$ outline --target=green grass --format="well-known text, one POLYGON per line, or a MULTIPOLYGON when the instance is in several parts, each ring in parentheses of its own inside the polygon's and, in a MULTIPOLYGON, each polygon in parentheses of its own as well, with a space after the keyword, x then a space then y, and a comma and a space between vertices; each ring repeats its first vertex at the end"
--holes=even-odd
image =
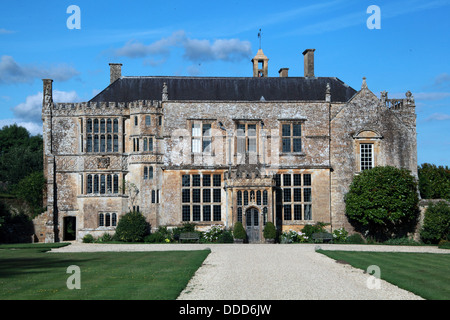
POLYGON ((19 300, 82 300, 86 299, 93 300, 174 300, 186 286, 188 282, 210 252, 209 250, 189 251, 135 252, 60 253, 45 253, 43 247, 17 249, 0 247, 0 300, 12 299, 19 300), (81 283, 81 289, 67 289, 66 280, 73 274, 67 272, 67 268, 72 265, 80 267, 81 283))
POLYGON ((317 250, 321 253, 336 260, 342 260, 349 263, 354 267, 366 270, 371 265, 376 265, 380 267, 381 273, 381 279, 385 280, 397 286, 422 297, 426 299, 435 300, 450 300, 450 254, 414 253, 386 252, 362 252, 317 250))

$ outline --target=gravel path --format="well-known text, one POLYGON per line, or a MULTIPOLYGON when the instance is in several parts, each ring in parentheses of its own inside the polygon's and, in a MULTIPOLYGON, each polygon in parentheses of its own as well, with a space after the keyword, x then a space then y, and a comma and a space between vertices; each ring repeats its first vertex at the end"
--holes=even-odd
MULTIPOLYGON (((69 246, 53 250, 50 252, 84 252, 107 251, 156 251, 179 250, 199 250, 208 248, 212 251, 178 298, 182 300, 242 300, 246 299, 257 300, 318 300, 335 299, 382 300, 387 299, 402 300, 420 299, 422 298, 381 280, 381 285, 379 289, 369 289, 367 285, 369 274, 345 264, 336 263, 336 261, 316 252, 317 245, 311 244, 294 245, 246 244, 242 245, 228 244, 137 244, 123 244, 119 245, 107 244, 87 244, 75 243, 69 246)), ((433 247, 357 245, 332 245, 324 244, 319 246, 326 250, 385 251, 408 252, 428 252, 449 254, 450 250, 444 250, 433 247)))

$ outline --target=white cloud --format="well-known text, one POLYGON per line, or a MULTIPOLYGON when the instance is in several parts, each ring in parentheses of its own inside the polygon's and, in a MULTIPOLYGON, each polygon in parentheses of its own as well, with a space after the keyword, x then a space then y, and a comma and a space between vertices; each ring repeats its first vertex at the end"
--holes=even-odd
POLYGON ((425 121, 443 121, 450 120, 450 116, 449 114, 437 113, 433 113, 433 114, 426 118, 425 121))
MULTIPOLYGON (((7 119, 0 121, 0 126, 4 121, 7 124, 11 124, 15 123, 26 128, 33 134, 42 133, 42 121, 41 117, 43 96, 42 92, 38 92, 37 94, 26 97, 25 102, 21 103, 16 106, 12 108, 13 113, 15 117, 14 119, 7 119)), ((64 91, 53 90, 53 102, 80 102, 81 100, 75 91, 68 92, 64 91)))
POLYGON ((72 67, 65 64, 54 65, 47 67, 42 67, 31 65, 21 65, 14 60, 12 56, 3 55, 0 59, 0 83, 29 83, 36 79, 48 78, 60 81, 66 81, 79 74, 79 72, 72 67))
POLYGON ((9 30, 2 28, 0 28, 0 34, 10 34, 15 33, 15 31, 9 30))
MULTIPOLYGON (((213 61, 217 60, 228 61, 234 61, 251 57, 251 45, 249 41, 242 41, 238 39, 219 39, 212 41, 204 39, 190 39, 183 30, 175 32, 167 38, 163 38, 147 45, 136 41, 129 41, 121 48, 114 50, 113 54, 119 57, 123 56, 131 58, 138 58, 158 56, 167 57, 174 48, 184 48, 184 53, 183 57, 190 61, 198 62, 199 61, 213 61)), ((152 59, 146 60, 146 64, 155 65, 165 62, 165 58, 158 60, 152 59)))

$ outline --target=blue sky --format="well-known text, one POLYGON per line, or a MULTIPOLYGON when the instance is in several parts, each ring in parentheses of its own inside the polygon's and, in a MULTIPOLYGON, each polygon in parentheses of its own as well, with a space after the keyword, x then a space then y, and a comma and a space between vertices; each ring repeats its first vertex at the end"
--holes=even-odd
POLYGON ((34 134, 41 133, 42 78, 53 78, 54 100, 58 102, 87 101, 109 84, 109 62, 123 63, 122 74, 126 76, 162 75, 201 76, 252 76, 251 59, 259 48, 258 31, 262 28, 262 48, 269 59, 269 76, 278 76, 279 68, 288 67, 290 76, 303 76, 303 50, 315 47, 315 76, 337 77, 357 90, 361 87, 362 77, 366 77, 369 88, 377 95, 386 89, 389 98, 402 98, 409 89, 417 100, 418 164, 426 162, 450 166, 450 18, 450 0, 408 1, 355 0, 295 1, 198 1, 148 0, 112 1, 52 0, 46 1, 10 1, 2 5, 0 16, 0 126, 17 123, 26 127, 34 134), (371 5, 377 5, 380 9, 381 29, 368 29, 366 21, 371 15, 366 9, 371 5), (73 13, 66 10, 71 4, 80 7, 80 29, 68 29, 67 22, 73 13))

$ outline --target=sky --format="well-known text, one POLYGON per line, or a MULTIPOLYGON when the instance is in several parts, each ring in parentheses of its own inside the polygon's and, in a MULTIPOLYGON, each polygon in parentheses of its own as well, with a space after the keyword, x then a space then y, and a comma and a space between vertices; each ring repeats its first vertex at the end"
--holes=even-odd
POLYGON ((416 100, 418 154, 418 164, 427 163, 450 166, 450 11, 450 0, 389 0, 345 0, 213 1, 135 0, 121 1, 85 0, 9 1, 2 0, 0 15, 0 127, 16 123, 27 128, 33 134, 41 134, 42 78, 52 78, 54 102, 80 102, 89 100, 109 85, 109 63, 123 63, 122 76, 209 76, 252 77, 252 60, 260 46, 269 60, 269 76, 277 77, 279 68, 289 68, 289 76, 303 76, 303 50, 315 48, 315 75, 321 77, 337 77, 358 91, 365 76, 370 90, 379 97, 381 91, 388 91, 388 98, 403 98, 409 89, 416 100), (379 11, 368 10, 371 5, 376 5, 379 11), (261 39, 257 36, 261 28, 261 39))

